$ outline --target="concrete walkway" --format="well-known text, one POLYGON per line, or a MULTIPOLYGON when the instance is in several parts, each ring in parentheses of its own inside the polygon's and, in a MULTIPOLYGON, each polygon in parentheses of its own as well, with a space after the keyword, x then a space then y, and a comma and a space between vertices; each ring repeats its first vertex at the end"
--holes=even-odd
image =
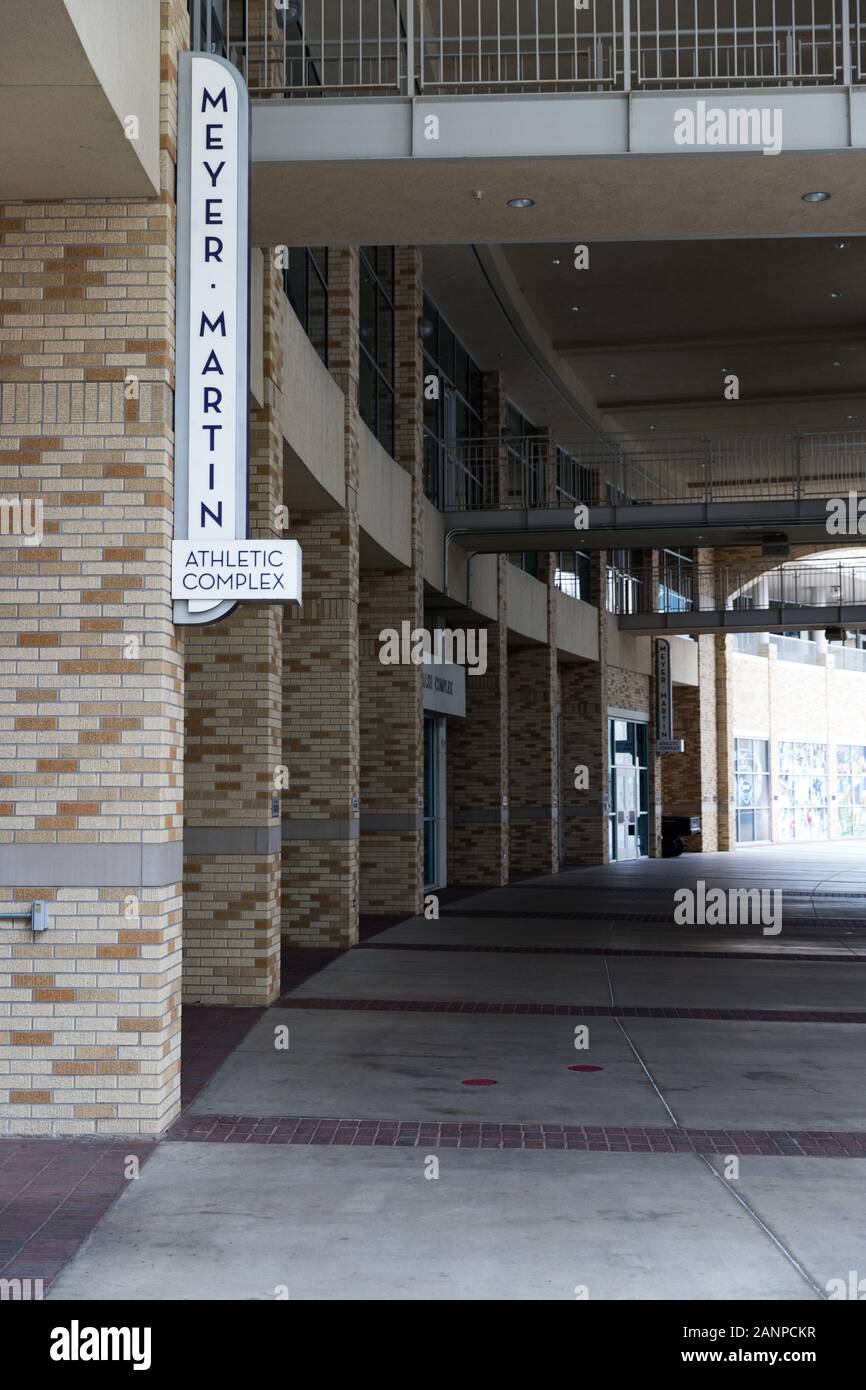
POLYGON ((434 921, 415 919, 390 928, 326 966, 261 1015, 52 1288, 53 1298, 308 1299, 573 1299, 584 1288, 591 1299, 817 1299, 829 1280, 866 1275, 866 868, 860 846, 817 845, 702 856, 576 871, 463 898, 434 921), (673 892, 700 879, 709 887, 783 889, 782 933, 764 936, 760 927, 677 927, 672 919, 673 892))

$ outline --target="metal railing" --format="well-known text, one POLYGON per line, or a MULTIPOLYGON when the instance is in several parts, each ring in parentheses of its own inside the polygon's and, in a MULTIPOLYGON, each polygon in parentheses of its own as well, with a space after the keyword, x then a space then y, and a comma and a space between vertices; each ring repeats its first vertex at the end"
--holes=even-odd
POLYGON ((818 645, 815 641, 781 634, 769 634, 770 645, 776 649, 778 659, 801 664, 814 665, 818 663, 819 650, 818 645))
POLYGON ((846 85, 863 80, 866 69, 866 0, 584 0, 391 0, 189 0, 193 46, 225 54, 242 71, 253 95, 287 97, 402 94, 411 95, 526 93, 765 86, 846 85))
POLYGON ((866 430, 761 434, 671 435, 660 433, 603 436, 593 441, 564 442, 504 436, 463 441, 449 446, 431 444, 426 483, 427 495, 446 511, 504 507, 601 506, 654 503, 750 501, 845 497, 851 491, 866 491, 866 430))
POLYGON ((761 655, 762 635, 758 632, 744 632, 731 635, 730 640, 733 650, 740 653, 755 656, 761 655))
MULTIPOLYGON (((653 565, 635 567, 630 573, 631 584, 625 597, 616 599, 610 610, 617 613, 668 613, 748 610, 752 612, 782 607, 803 610, 802 628, 809 628, 809 609, 859 605, 866 608, 866 563, 840 562, 788 564, 767 573, 756 573, 755 568, 737 568, 724 565, 692 567, 679 572, 677 592, 663 583, 660 569, 653 565)), ((620 588, 613 591, 616 595, 625 592, 620 588)))
POLYGON ((829 649, 834 661, 836 668, 856 672, 866 672, 866 649, 846 646, 841 644, 831 643, 829 649))

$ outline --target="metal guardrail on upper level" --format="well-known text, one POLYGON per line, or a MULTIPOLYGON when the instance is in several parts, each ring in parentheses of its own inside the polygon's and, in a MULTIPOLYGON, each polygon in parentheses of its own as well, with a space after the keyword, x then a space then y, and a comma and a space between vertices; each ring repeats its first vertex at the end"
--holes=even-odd
POLYGON ((719 610, 753 612, 780 608, 803 611, 803 628, 809 627, 809 610, 859 606, 866 610, 866 564, 853 561, 785 564, 762 575, 752 568, 723 565, 678 567, 674 583, 662 564, 651 564, 629 570, 629 584, 608 585, 608 609, 621 614, 706 613, 719 610))
MULTIPOLYGON (((769 633, 769 647, 775 648, 778 659, 808 665, 818 665, 822 650, 815 641, 784 635, 769 633)), ((836 669, 866 674, 866 648, 852 647, 838 643, 830 643, 826 649, 836 669)), ((733 651, 758 657, 767 654, 766 638, 763 634, 754 631, 733 633, 730 639, 733 651)))
POLYGON ((852 85, 866 75, 866 0, 584 0, 332 0, 189 0, 194 45, 227 55, 243 73, 253 96, 291 97, 381 95, 501 94, 759 86, 852 85))
POLYGON ((603 436, 593 442, 556 443, 543 436, 503 436, 446 444, 427 439, 425 462, 425 492, 443 510, 555 507, 627 505, 631 503, 724 502, 846 497, 849 491, 866 490, 866 430, 761 434, 669 435, 662 432, 603 436))

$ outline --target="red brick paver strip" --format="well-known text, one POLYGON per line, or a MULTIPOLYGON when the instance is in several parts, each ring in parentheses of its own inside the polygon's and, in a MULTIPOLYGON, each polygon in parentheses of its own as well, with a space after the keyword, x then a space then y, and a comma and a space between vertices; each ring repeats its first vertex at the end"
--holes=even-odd
POLYGON ((866 1011, 784 1010, 729 1008, 700 1008, 516 1002, 411 1000, 290 996, 278 1000, 274 1008, 333 1011, 409 1012, 511 1016, 560 1016, 705 1021, 748 1021, 778 1023, 866 1024, 866 1011))
POLYGON ((866 1132, 765 1131, 627 1126, 592 1126, 549 1124, 511 1124, 483 1121, 411 1121, 303 1116, 241 1116, 188 1114, 176 1122, 166 1138, 169 1142, 250 1143, 364 1147, 421 1147, 490 1148, 505 1150, 551 1149, 584 1151, 789 1157, 866 1158, 866 1132))
POLYGON ((45 1291, 127 1186, 129 1158, 136 1157, 142 1166, 156 1146, 154 1142, 32 1137, 10 1137, 0 1140, 0 1279, 42 1280, 45 1291))
POLYGON ((852 952, 808 952, 736 951, 614 947, 610 946, 560 946, 454 943, 442 943, 379 941, 360 942, 354 949, 372 950, 450 952, 628 957, 739 960, 762 960, 784 963, 794 961, 866 964, 866 955, 857 955, 852 952))

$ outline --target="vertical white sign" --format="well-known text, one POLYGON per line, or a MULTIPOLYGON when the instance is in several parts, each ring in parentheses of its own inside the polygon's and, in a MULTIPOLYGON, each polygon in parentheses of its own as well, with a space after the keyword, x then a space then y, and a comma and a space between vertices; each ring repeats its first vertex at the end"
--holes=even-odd
MULTIPOLYGON (((175 540, 207 541, 209 545, 247 538, 248 520, 249 235, 249 99, 242 77, 231 64, 210 54, 180 54, 179 89, 176 392, 175 540)), ((214 621, 233 610, 234 600, 175 600, 174 621, 184 624, 214 621)))
POLYGON ((672 740, 672 677, 670 644, 667 639, 657 639, 655 644, 656 706, 656 736, 658 740, 668 742, 672 740))

